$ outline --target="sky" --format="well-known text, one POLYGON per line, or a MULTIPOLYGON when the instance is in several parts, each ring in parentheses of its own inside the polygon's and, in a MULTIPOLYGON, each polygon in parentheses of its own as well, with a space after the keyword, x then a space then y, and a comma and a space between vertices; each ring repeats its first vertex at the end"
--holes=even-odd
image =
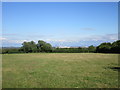
POLYGON ((12 46, 16 47, 20 47, 24 41, 34 41, 37 43, 38 40, 43 40, 55 47, 59 46, 60 47, 67 47, 88 46, 92 45, 96 46, 104 42, 112 42, 117 40, 118 38, 118 3, 116 2, 3 2, 2 5, 2 36, 0 39, 2 40, 2 44, 4 47, 8 47, 12 46))

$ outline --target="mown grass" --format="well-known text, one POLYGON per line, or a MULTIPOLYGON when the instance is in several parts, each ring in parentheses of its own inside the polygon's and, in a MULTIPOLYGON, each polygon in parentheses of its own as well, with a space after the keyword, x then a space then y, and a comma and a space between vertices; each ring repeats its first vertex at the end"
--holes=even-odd
POLYGON ((3 88, 117 88, 118 86, 118 73, 117 69, 112 69, 109 67, 118 67, 118 54, 109 54, 81 53, 33 53, 29 54, 6 54, 2 55, 3 70, 2 73, 3 73, 2 80, 3 78, 2 84, 3 88))

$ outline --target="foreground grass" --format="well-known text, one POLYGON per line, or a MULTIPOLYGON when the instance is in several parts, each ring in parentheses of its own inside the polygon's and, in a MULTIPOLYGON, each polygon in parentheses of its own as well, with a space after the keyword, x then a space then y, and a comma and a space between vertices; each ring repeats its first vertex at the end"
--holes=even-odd
POLYGON ((110 69, 113 67, 117 67, 118 61, 118 54, 106 54, 78 53, 34 53, 31 54, 7 54, 3 55, 3 77, 2 75, 3 83, 2 81, 3 88, 117 88, 118 86, 118 71, 115 69, 110 69))

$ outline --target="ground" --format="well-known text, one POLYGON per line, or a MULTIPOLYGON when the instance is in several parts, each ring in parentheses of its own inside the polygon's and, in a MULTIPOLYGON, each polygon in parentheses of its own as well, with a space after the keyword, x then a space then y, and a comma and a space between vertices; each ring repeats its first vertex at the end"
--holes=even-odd
POLYGON ((109 54, 91 53, 31 53, 27 54, 6 54, 2 55, 2 76, 3 74, 2 78, 3 82, 2 81, 3 88, 117 88, 118 86, 118 69, 114 68, 117 67, 118 67, 118 54, 109 54))

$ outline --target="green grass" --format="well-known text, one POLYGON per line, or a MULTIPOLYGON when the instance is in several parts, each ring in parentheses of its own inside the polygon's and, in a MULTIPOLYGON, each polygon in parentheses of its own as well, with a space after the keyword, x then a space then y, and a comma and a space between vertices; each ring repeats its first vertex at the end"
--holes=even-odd
POLYGON ((117 88, 118 86, 118 71, 114 69, 110 69, 113 67, 117 67, 118 63, 118 54, 104 54, 86 53, 33 53, 29 54, 6 54, 2 55, 3 70, 2 73, 2 84, 3 88, 117 88))

